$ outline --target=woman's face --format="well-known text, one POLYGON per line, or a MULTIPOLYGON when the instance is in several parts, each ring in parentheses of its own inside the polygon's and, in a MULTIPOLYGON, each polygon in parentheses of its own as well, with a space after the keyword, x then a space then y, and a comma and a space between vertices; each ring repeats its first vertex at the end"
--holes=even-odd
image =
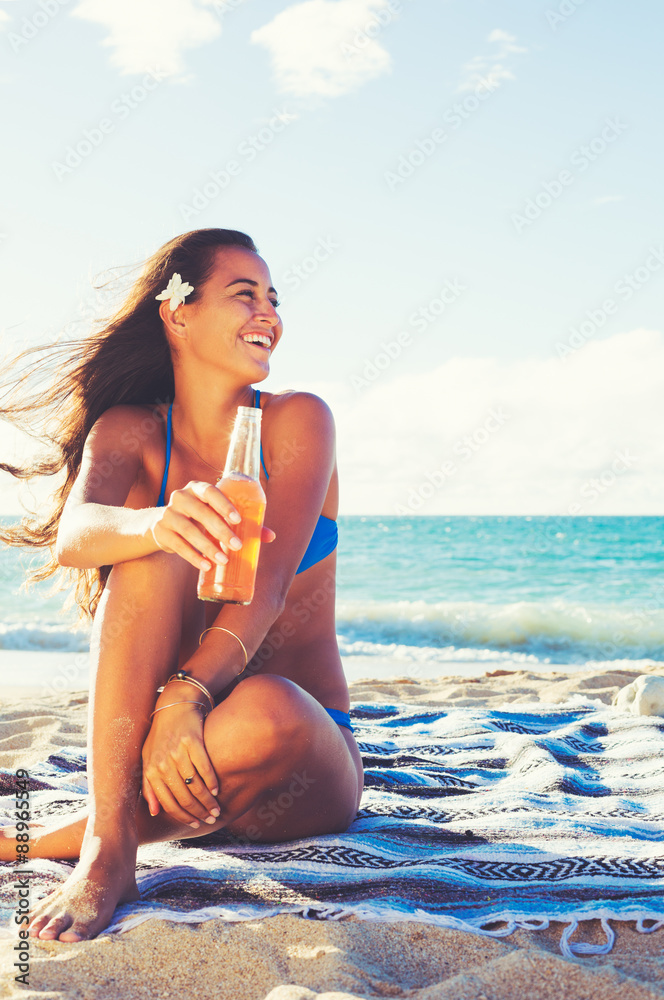
POLYGON ((248 384, 268 376, 270 356, 281 336, 282 324, 276 309, 278 301, 267 266, 260 256, 243 248, 232 247, 217 252, 214 270, 206 283, 198 300, 184 307, 188 349, 201 361, 213 364, 217 361, 224 371, 234 370, 248 384))

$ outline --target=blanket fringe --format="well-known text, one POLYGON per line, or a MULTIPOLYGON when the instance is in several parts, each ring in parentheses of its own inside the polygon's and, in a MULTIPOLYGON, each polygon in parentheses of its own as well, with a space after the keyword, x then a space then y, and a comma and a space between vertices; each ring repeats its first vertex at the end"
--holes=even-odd
POLYGON ((612 949, 615 939, 615 933, 607 918, 601 918, 601 925, 606 935, 607 941, 603 944, 593 944, 582 942, 571 942, 570 939, 577 929, 580 921, 575 918, 565 929, 561 937, 560 946, 561 952, 565 958, 572 958, 577 955, 608 954, 612 949))
MULTIPOLYGON (((317 903, 308 905, 247 906, 230 908, 210 906, 187 912, 174 911, 160 906, 138 910, 129 903, 117 908, 115 921, 101 934, 122 933, 149 919, 159 919, 181 923, 200 923, 210 919, 220 919, 231 923, 259 919, 286 913, 312 920, 342 920, 352 916, 360 919, 389 923, 397 921, 420 922, 443 928, 459 930, 482 936, 501 938, 509 936, 516 930, 540 931, 548 928, 553 918, 508 914, 497 914, 479 923, 473 923, 441 914, 432 914, 420 909, 408 912, 370 905, 344 906, 317 903)), ((607 914, 605 910, 602 915, 589 913, 569 914, 564 918, 569 921, 560 938, 560 952, 566 958, 571 959, 583 955, 604 955, 611 951, 615 942, 615 932, 609 921, 614 919, 632 921, 639 933, 651 933, 664 926, 664 919, 651 915, 607 914), (595 944, 570 940, 582 924, 599 917, 606 939, 605 943, 595 944)))
POLYGON ((651 933, 664 926, 664 920, 659 920, 654 917, 647 917, 643 918, 638 918, 636 922, 636 928, 639 933, 651 933), (652 922, 652 926, 646 926, 646 921, 652 922))

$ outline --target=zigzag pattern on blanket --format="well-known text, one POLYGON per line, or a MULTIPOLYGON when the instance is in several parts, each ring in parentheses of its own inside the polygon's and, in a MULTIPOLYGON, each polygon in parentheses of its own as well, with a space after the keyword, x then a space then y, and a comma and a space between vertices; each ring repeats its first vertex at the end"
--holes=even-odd
MULTIPOLYGON (((241 844, 222 832, 187 841, 140 848, 138 878, 142 901, 118 908, 112 930, 122 930, 152 916, 195 922, 216 916, 237 920, 286 911, 326 919, 352 915, 377 920, 422 920, 481 933, 503 935, 519 926, 537 928, 554 919, 571 922, 560 943, 564 954, 609 950, 613 939, 608 919, 636 920, 639 931, 652 931, 664 923, 664 765, 664 727, 659 719, 626 715, 580 700, 569 706, 514 706, 501 710, 459 708, 449 711, 409 706, 356 706, 352 716, 366 768, 366 787, 359 816, 345 834, 274 845, 241 844), (608 940, 604 946, 573 944, 569 939, 577 921, 596 917, 604 922, 608 940)), ((34 818, 79 807, 85 787, 85 757, 78 751, 63 751, 32 772, 35 790, 32 796, 34 818)), ((49 887, 71 870, 66 864, 34 861, 36 889, 49 887)))
MULTIPOLYGON (((495 881, 559 881, 563 879, 603 875, 615 878, 652 878, 661 879, 664 875, 664 857, 635 862, 630 859, 606 859, 558 858, 539 863, 487 861, 462 859, 430 859, 430 865, 457 873, 464 873, 474 878, 495 881)), ((264 851, 243 853, 243 860, 284 865, 293 863, 330 864, 341 867, 361 868, 395 869, 421 866, 420 858, 401 860, 387 858, 349 847, 336 846, 327 848, 317 844, 271 854, 264 851)))

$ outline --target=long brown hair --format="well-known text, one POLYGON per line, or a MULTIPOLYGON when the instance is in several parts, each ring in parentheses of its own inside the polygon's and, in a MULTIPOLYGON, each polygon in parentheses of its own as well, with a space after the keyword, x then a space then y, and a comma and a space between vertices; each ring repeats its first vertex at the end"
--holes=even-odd
POLYGON ((110 565, 94 569, 63 569, 55 557, 55 540, 64 506, 80 469, 84 444, 95 421, 109 408, 119 404, 154 404, 173 400, 174 378, 170 352, 155 299, 175 272, 195 287, 186 302, 196 302, 213 270, 218 249, 236 246, 258 252, 251 238, 242 232, 216 228, 193 230, 169 241, 147 260, 120 309, 86 338, 30 348, 9 363, 0 387, 5 390, 0 400, 0 418, 8 420, 45 446, 43 455, 22 467, 0 462, 0 469, 21 480, 64 473, 64 480, 53 495, 50 512, 24 517, 19 524, 0 527, 0 539, 9 544, 50 549, 50 558, 27 576, 31 582, 47 579, 58 572, 76 584, 74 596, 83 613, 93 617, 110 571, 110 565))

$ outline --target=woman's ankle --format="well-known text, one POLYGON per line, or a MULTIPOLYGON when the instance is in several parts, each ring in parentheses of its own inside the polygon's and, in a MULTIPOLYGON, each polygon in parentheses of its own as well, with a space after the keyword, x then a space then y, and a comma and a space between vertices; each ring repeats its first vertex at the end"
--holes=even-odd
POLYGON ((88 818, 85 830, 82 849, 94 840, 98 840, 104 845, 109 847, 114 844, 126 847, 138 845, 138 834, 135 815, 130 815, 119 811, 117 815, 111 816, 105 815, 101 816, 91 813, 88 818))

